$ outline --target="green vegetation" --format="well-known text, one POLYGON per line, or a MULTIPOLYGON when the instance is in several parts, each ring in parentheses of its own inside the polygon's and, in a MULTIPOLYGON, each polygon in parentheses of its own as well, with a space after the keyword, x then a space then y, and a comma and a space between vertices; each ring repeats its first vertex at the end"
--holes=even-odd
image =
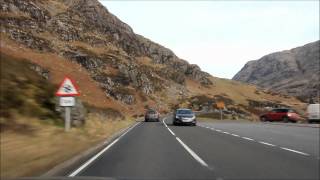
POLYGON ((26 61, 8 56, 2 53, 1 56, 1 75, 0 98, 0 111, 1 125, 8 125, 13 123, 16 116, 23 115, 21 116, 36 117, 42 119, 58 120, 58 115, 55 111, 55 101, 54 97, 55 86, 51 84, 44 78, 39 75, 31 69, 32 64, 26 61))

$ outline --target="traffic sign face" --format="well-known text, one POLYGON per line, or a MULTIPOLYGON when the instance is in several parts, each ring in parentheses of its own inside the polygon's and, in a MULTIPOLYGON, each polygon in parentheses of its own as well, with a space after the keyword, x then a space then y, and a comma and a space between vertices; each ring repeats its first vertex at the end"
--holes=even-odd
POLYGON ((217 102, 217 107, 220 109, 224 109, 225 107, 225 105, 223 101, 219 101, 221 102, 217 102))
POLYGON ((60 106, 67 107, 75 106, 75 97, 60 97, 59 103, 60 101, 60 106))
POLYGON ((57 92, 56 93, 57 96, 76 96, 80 95, 80 94, 77 88, 71 79, 67 77, 65 77, 65 78, 61 84, 57 92))

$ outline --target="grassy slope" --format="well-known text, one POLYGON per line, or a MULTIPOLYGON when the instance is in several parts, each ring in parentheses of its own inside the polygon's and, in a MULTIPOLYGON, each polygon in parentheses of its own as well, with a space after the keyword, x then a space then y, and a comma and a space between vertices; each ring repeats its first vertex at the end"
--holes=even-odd
POLYGON ((55 112, 55 102, 54 92, 56 88, 55 86, 49 83, 42 77, 38 75, 35 71, 31 70, 32 64, 23 60, 11 57, 5 54, 1 53, 1 63, 0 61, 1 68, 0 105, 1 103, 0 116, 2 125, 8 125, 6 126, 14 125, 15 115, 18 114, 31 117, 35 117, 43 119, 57 120, 58 116, 55 112))
POLYGON ((44 123, 35 118, 19 117, 19 125, 25 124, 33 129, 25 131, 6 131, 1 133, 0 147, 1 163, 0 169, 1 173, 1 177, 15 177, 38 176, 44 173, 58 164, 69 159, 111 136, 113 134, 127 127, 135 121, 127 120, 118 121, 106 120, 103 116, 96 114, 89 114, 86 125, 81 128, 74 128, 68 133, 64 133, 64 129, 53 125, 49 123, 44 123))
POLYGON ((64 133, 63 125, 62 121, 55 112, 55 98, 54 93, 57 87, 39 75, 29 67, 33 66, 29 61, 8 55, 9 51, 4 52, 1 48, 1 73, 0 100, 1 108, 0 123, 1 127, 0 152, 0 167, 1 177, 37 176, 58 164, 89 148, 90 147, 133 123, 134 121, 128 119, 122 120, 110 120, 110 114, 104 115, 108 106, 102 108, 90 107, 90 112, 87 118, 86 124, 80 128, 73 128, 70 133, 64 133))

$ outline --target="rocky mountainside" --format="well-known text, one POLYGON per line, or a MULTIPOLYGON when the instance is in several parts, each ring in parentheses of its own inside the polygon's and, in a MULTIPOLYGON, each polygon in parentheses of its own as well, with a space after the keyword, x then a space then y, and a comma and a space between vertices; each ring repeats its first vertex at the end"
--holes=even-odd
MULTIPOLYGON (((114 109, 124 114, 139 115, 148 107, 153 107, 165 112, 182 102, 192 107, 192 103, 186 101, 186 99, 198 100, 192 97, 200 96, 207 101, 214 103, 215 96, 230 101, 230 106, 234 106, 248 112, 250 110, 243 108, 249 105, 250 100, 256 101, 261 99, 265 102, 272 102, 276 104, 286 104, 292 106, 301 106, 300 102, 293 98, 284 96, 273 95, 267 92, 259 92, 255 87, 213 77, 200 69, 197 65, 191 64, 175 55, 172 51, 140 35, 134 33, 130 26, 118 19, 96 0, 31 0, 27 1, 19 0, 0 0, 1 46, 1 53, 24 59, 40 66, 46 73, 47 79, 56 85, 67 75, 76 80, 81 92, 81 99, 86 105, 114 109)), ((198 104, 200 110, 202 105, 198 104)))
POLYGON ((317 93, 320 89, 320 41, 316 41, 294 49, 278 52, 267 55, 258 60, 249 61, 232 79, 235 80, 254 84, 267 89, 299 97, 301 100, 308 101, 310 97, 316 99, 317 93))

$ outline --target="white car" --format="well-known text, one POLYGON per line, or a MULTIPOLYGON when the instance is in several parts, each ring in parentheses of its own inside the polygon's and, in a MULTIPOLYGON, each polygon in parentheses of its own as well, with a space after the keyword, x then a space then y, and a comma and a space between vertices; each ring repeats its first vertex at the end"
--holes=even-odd
POLYGON ((309 104, 307 108, 307 115, 308 121, 309 123, 316 122, 320 122, 320 104, 309 104))

